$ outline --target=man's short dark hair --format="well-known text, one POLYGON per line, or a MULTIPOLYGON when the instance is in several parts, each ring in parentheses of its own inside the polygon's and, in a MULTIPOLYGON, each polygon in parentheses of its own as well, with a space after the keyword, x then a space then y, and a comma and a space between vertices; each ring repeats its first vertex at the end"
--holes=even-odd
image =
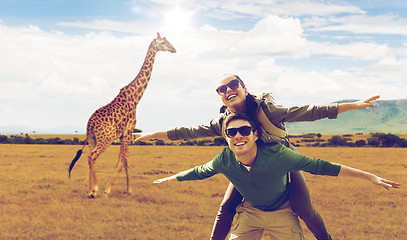
POLYGON ((233 113, 229 115, 228 115, 225 120, 225 129, 226 129, 230 122, 236 120, 244 120, 248 122, 250 122, 249 123, 255 132, 258 129, 256 124, 255 123, 248 115, 240 113, 233 113))

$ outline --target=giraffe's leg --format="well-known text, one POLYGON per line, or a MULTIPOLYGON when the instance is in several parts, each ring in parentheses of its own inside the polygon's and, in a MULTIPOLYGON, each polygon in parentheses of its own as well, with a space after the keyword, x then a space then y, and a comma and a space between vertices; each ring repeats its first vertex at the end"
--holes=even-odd
POLYGON ((90 174, 89 175, 89 186, 88 197, 91 198, 95 198, 97 194, 98 188, 96 173, 95 161, 89 161, 90 174))
POLYGON ((89 180, 89 188, 88 197, 91 198, 95 198, 97 194, 98 188, 97 177, 96 172, 96 168, 95 163, 96 165, 96 160, 105 149, 102 145, 98 145, 89 153, 88 157, 89 171, 90 169, 89 180))
POLYGON ((136 122, 136 118, 137 117, 133 116, 133 121, 129 123, 129 126, 127 132, 127 138, 125 139, 126 143, 126 146, 124 150, 125 157, 124 168, 125 166, 127 185, 127 194, 132 194, 132 190, 130 184, 130 177, 129 170, 130 166, 129 151, 128 146, 129 148, 129 144, 132 140, 133 135, 132 134, 134 127, 135 129, 136 122))
POLYGON ((128 165, 127 161, 128 157, 128 151, 129 141, 125 140, 122 140, 120 150, 118 165, 116 170, 107 189, 105 191, 106 197, 110 192, 112 187, 122 169, 123 169, 124 166, 126 170, 127 180, 127 190, 129 193, 129 184, 128 169, 128 165))
POLYGON ((120 159, 116 170, 114 174, 112 179, 111 179, 110 183, 106 189, 105 191, 105 195, 108 196, 108 194, 110 194, 111 189, 114 184, 115 180, 116 180, 118 175, 121 171, 123 167, 123 161, 120 159))
POLYGON ((127 187, 127 192, 128 194, 132 194, 132 190, 130 186, 130 176, 129 172, 130 164, 128 156, 125 160, 124 165, 126 173, 127 187))

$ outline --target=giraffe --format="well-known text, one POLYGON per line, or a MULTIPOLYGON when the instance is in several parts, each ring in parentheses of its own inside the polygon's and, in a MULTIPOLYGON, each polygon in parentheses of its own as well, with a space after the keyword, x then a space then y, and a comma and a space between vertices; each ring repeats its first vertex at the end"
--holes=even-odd
POLYGON ((143 64, 137 76, 126 86, 122 88, 117 96, 108 104, 96 110, 89 119, 87 125, 86 140, 84 146, 77 153, 75 157, 72 161, 69 168, 69 179, 72 169, 76 162, 80 157, 87 142, 89 146, 88 160, 89 168, 89 187, 88 198, 96 198, 98 187, 95 164, 97 159, 115 140, 120 139, 120 151, 117 168, 105 192, 106 197, 110 192, 112 187, 118 175, 124 167, 125 168, 127 184, 127 193, 131 193, 129 171, 128 147, 132 137, 132 133, 136 123, 136 107, 144 93, 150 79, 155 58, 157 51, 168 51, 172 53, 176 52, 175 48, 165 38, 161 38, 157 31, 157 37, 150 44, 143 64))

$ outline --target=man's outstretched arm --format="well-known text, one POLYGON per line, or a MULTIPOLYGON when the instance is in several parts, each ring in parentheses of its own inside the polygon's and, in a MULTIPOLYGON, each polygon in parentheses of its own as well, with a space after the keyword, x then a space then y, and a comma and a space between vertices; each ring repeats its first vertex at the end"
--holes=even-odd
POLYGON ((370 181, 376 185, 382 186, 388 190, 391 188, 396 188, 397 190, 400 186, 400 184, 377 176, 371 173, 367 172, 357 169, 342 165, 338 176, 347 176, 360 178, 365 179, 370 181))

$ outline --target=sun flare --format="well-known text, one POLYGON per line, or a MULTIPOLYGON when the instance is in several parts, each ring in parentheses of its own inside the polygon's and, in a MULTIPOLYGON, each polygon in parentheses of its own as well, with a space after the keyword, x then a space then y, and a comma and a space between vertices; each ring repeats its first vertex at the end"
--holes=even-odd
POLYGON ((176 33, 180 33, 190 28, 191 26, 191 18, 194 12, 190 12, 183 9, 179 7, 176 7, 176 8, 164 13, 165 19, 164 28, 169 31, 176 33))

